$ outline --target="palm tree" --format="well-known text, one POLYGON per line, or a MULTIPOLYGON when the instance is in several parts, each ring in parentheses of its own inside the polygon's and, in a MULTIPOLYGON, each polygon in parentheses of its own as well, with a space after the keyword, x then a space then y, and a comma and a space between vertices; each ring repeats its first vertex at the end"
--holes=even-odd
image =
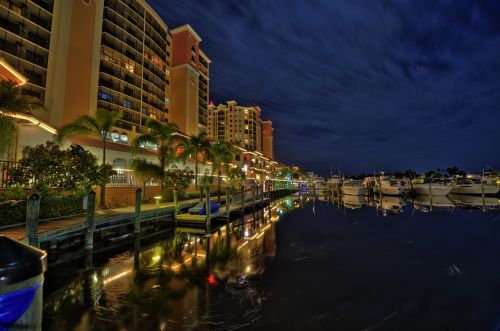
POLYGON ((1 80, 0 83, 0 155, 1 155, 3 147, 9 144, 15 132, 15 120, 9 117, 9 115, 24 114, 30 114, 33 110, 44 109, 42 105, 38 99, 28 96, 19 94, 19 89, 15 82, 8 80, 1 80))
POLYGON ((136 150, 148 145, 154 145, 157 149, 157 156, 160 163, 161 173, 161 184, 160 182, 161 193, 163 193, 163 182, 166 166, 170 165, 176 158, 176 153, 174 143, 175 143, 175 139, 173 135, 178 129, 177 125, 173 123, 164 123, 154 120, 148 120, 145 126, 149 129, 149 131, 136 138, 133 142, 136 150))
POLYGON ((232 160, 235 154, 235 150, 231 144, 225 141, 219 141, 212 143, 208 149, 208 154, 213 162, 212 166, 213 172, 217 170, 217 181, 218 199, 219 204, 221 200, 220 192, 222 164, 226 166, 226 172, 228 169, 228 165, 232 160))
POLYGON ((197 189, 198 181, 198 157, 199 153, 203 153, 204 161, 206 156, 205 152, 209 149, 210 143, 205 132, 204 132, 197 135, 193 135, 187 140, 181 142, 180 146, 184 149, 181 156, 185 159, 191 156, 194 157, 195 163, 195 189, 197 189))
MULTIPOLYGON (((60 128, 56 137, 57 142, 61 142, 66 137, 81 135, 98 137, 102 143, 102 165, 106 165, 106 148, 107 136, 110 135, 112 127, 114 126, 120 115, 119 113, 103 108, 98 108, 94 118, 88 115, 80 116, 74 121, 60 128)), ((103 209, 105 206, 105 185, 104 181, 101 185, 100 204, 103 209)))
POLYGON ((143 194, 142 196, 144 200, 146 190, 146 184, 149 180, 153 179, 157 179, 161 178, 162 174, 160 166, 144 159, 133 159, 130 164, 130 168, 133 170, 134 174, 138 180, 142 182, 143 188, 143 194))

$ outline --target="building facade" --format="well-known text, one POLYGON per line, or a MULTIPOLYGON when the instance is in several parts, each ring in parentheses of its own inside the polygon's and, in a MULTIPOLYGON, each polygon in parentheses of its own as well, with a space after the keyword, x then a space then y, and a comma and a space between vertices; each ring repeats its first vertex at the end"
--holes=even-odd
POLYGON ((83 115, 93 115, 98 107, 120 112, 120 118, 110 139, 115 142, 126 144, 144 131, 145 122, 152 118, 162 122, 169 122, 171 92, 170 73, 172 40, 167 26, 151 7, 143 0, 0 0, 0 55, 28 79, 21 89, 23 94, 34 96, 39 99, 49 111, 37 113, 38 117, 56 127, 60 127, 83 115))
POLYGON ((268 120, 266 121, 262 121, 262 143, 263 149, 262 149, 264 156, 268 157, 270 159, 274 159, 274 147, 273 143, 274 135, 274 130, 272 126, 272 121, 268 120))
POLYGON ((236 101, 232 100, 224 104, 220 104, 217 106, 209 105, 209 137, 214 140, 222 140, 227 141, 244 148, 249 151, 254 151, 262 153, 262 130, 261 109, 257 106, 239 106, 236 101))
POLYGON ((172 85, 176 87, 172 91, 170 120, 179 126, 179 130, 185 133, 189 136, 208 131, 209 76, 210 59, 206 56, 200 48, 201 39, 189 24, 170 30, 172 41, 172 66, 171 71, 172 85))

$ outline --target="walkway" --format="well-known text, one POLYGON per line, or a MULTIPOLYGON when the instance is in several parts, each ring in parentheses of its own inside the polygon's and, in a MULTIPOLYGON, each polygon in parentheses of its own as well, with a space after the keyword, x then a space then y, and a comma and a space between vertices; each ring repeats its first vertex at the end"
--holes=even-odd
MULTIPOLYGON (((40 234, 49 231, 61 229, 86 222, 86 215, 81 216, 77 216, 44 221, 42 219, 38 227, 38 233, 40 234)), ((113 216, 134 212, 135 210, 135 206, 131 206, 129 207, 116 208, 103 210, 97 209, 95 213, 96 218, 100 217, 113 216)), ((18 226, 2 229, 0 229, 0 235, 7 236, 17 240, 22 240, 25 236, 25 225, 18 226)), ((141 211, 152 210, 158 208, 155 203, 149 203, 141 205, 141 211)), ((193 204, 199 201, 199 199, 183 200, 179 202, 181 208, 185 205, 193 204)), ((174 207, 174 202, 165 202, 160 204, 160 208, 174 207)))

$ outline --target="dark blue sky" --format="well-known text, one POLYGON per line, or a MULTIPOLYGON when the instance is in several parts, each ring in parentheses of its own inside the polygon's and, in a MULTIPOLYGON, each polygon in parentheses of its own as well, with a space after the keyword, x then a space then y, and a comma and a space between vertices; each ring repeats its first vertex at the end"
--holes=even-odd
POLYGON ((420 0, 416 1, 298 0, 180 0, 148 0, 171 28, 188 22, 203 39, 202 47, 211 60, 210 98, 217 103, 233 99, 244 105, 257 104, 263 108, 263 118, 272 120, 275 128, 275 151, 277 160, 322 173, 329 173, 330 165, 335 170, 340 166, 345 173, 404 170, 408 169, 423 170, 454 165, 478 172, 487 164, 500 169, 500 1, 420 0))

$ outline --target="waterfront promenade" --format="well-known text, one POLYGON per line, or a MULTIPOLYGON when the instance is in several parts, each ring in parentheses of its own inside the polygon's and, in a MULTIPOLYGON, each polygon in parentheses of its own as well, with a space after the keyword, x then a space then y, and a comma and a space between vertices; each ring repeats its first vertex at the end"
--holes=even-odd
MULTIPOLYGON (((40 234, 51 231, 69 227, 86 222, 86 215, 81 215, 79 216, 68 217, 51 220, 41 220, 38 226, 38 233, 40 234)), ((17 240, 23 240, 26 234, 25 225, 22 225, 0 229, 0 235, 7 236, 17 240)), ((128 207, 114 208, 105 210, 97 209, 95 213, 96 217, 114 216, 122 214, 130 213, 135 211, 135 206, 130 206, 128 207)), ((159 207, 154 203, 141 204, 141 211, 153 210, 159 207)), ((185 205, 189 205, 198 202, 198 198, 194 199, 186 200, 179 202, 181 208, 185 205)), ((164 202, 160 204, 159 208, 174 207, 174 202, 164 202)))

